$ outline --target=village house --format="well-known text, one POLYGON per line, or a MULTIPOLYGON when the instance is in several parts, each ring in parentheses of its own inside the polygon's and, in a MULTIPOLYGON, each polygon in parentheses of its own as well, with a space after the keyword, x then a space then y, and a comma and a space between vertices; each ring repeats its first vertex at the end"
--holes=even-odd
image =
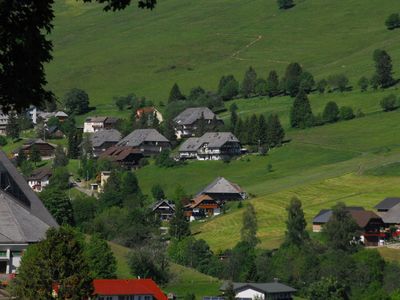
POLYGON ((117 147, 130 147, 135 149, 139 149, 143 155, 148 156, 156 154, 159 154, 162 150, 167 149, 171 149, 171 144, 169 140, 161 134, 155 129, 136 129, 127 136, 120 141, 117 145, 117 147))
POLYGON ((167 297, 152 279, 93 279, 94 299, 96 300, 167 300, 167 297))
MULTIPOLYGON (((281 283, 277 281, 270 283, 241 283, 233 282, 233 289, 235 293, 235 298, 238 299, 255 300, 253 299, 268 300, 292 300, 294 295, 297 290, 291 287, 281 283)), ((225 282, 220 289, 223 293, 226 291, 229 285, 228 282, 225 282)))
POLYGON ((394 197, 389 197, 387 198, 386 198, 377 204, 374 208, 379 212, 387 212, 395 206, 399 204, 400 204, 400 198, 394 197))
POLYGON ((174 202, 167 200, 160 200, 155 203, 152 207, 152 211, 159 217, 161 221, 168 221, 172 219, 175 214, 175 206, 174 202))
POLYGON ((57 227, 59 226, 37 196, 28 185, 26 181, 7 157, 5 153, 0 150, 0 273, 2 278, 8 274, 15 274, 20 264, 21 257, 29 245, 37 242, 43 239, 47 230, 51 227, 57 227))
POLYGON ((197 194, 196 197, 200 195, 208 195, 213 199, 222 203, 223 202, 233 200, 243 200, 247 198, 247 193, 238 185, 229 181, 223 177, 218 177, 210 184, 197 194))
POLYGON ((397 228, 396 232, 392 233, 395 237, 400 235, 400 198, 392 197, 390 198, 386 198, 376 205, 375 207, 377 210, 377 214, 381 217, 387 228, 393 227, 397 228))
POLYGON ((50 126, 46 128, 46 134, 49 138, 54 139, 60 139, 65 138, 65 134, 64 133, 58 126, 54 125, 55 126, 50 126))
POLYGON ((47 167, 43 167, 35 170, 32 173, 28 178, 28 185, 36 192, 40 192, 48 185, 50 181, 50 177, 52 176, 52 172, 51 168, 47 167))
POLYGON ((163 122, 163 117, 161 113, 154 107, 144 107, 136 110, 136 118, 137 120, 141 119, 143 115, 146 115, 151 116, 157 119, 159 123, 163 122))
POLYGON ((221 203, 208 195, 202 194, 197 196, 193 199, 185 207, 185 216, 191 221, 204 218, 206 217, 210 217, 218 215, 221 213, 221 203))
POLYGON ((203 118, 204 125, 208 126, 213 123, 214 119, 218 123, 215 125, 224 125, 223 121, 214 114, 209 108, 205 107, 197 107, 195 108, 188 108, 186 109, 173 119, 175 126, 175 132, 178 139, 195 136, 200 122, 203 118))
POLYGON ((60 122, 61 123, 65 122, 68 118, 68 114, 62 111, 52 112, 45 112, 37 110, 32 110, 30 116, 33 124, 37 124, 38 122, 43 121, 46 125, 49 120, 50 119, 54 117, 58 119, 60 122))
POLYGON ((89 137, 91 142, 92 150, 94 157, 98 157, 98 156, 109 148, 115 145, 121 140, 122 136, 122 135, 118 130, 114 129, 110 129, 106 130, 101 130, 91 133, 89 137))
POLYGON ((34 140, 29 140, 24 143, 21 148, 18 149, 14 151, 14 156, 18 156, 18 152, 21 150, 26 154, 24 155, 29 156, 31 152, 33 147, 37 148, 39 152, 41 157, 44 159, 49 159, 53 157, 55 153, 56 146, 47 142, 46 142, 41 139, 32 139, 34 140))
POLYGON ((99 159, 106 159, 114 163, 118 164, 122 167, 130 169, 138 167, 140 159, 142 159, 144 156, 140 149, 137 149, 130 147, 112 146, 102 153, 100 154, 99 159))
POLYGON ((9 116, 1 111, 0 112, 0 135, 6 135, 6 131, 8 123, 9 116))
MULTIPOLYGON (((346 209, 350 215, 354 220, 358 226, 360 231, 360 235, 361 241, 364 245, 369 246, 379 246, 384 244, 384 240, 386 236, 385 230, 385 226, 384 222, 380 216, 371 211, 367 211, 362 208, 358 207, 350 207, 346 209)), ((322 210, 313 220, 313 232, 320 232, 325 224, 329 221, 333 214, 333 210, 322 210)))
POLYGON ((189 138, 180 146, 179 151, 179 158, 182 159, 213 160, 229 159, 234 156, 241 155, 241 145, 239 140, 230 132, 206 132, 203 136, 198 138, 194 137, 189 138))
POLYGON ((96 116, 94 117, 89 117, 85 120, 84 125, 83 132, 86 133, 91 133, 102 130, 107 129, 114 129, 118 121, 118 119, 113 117, 100 117, 96 116))

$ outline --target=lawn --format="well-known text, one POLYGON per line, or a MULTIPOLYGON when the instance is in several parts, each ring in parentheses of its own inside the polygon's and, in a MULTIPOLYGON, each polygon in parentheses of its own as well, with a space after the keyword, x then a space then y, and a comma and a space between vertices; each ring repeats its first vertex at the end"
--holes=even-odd
MULTIPOLYGON (((213 296, 218 295, 218 290, 221 284, 221 283, 218 279, 202 274, 195 270, 172 263, 170 265, 170 270, 171 274, 169 283, 161 288, 166 292, 171 292, 180 297, 185 295, 190 292, 195 294, 198 300, 205 296, 213 296)), ((132 278, 127 261, 127 257, 130 249, 111 242, 109 244, 117 261, 117 272, 118 278, 132 278)))
MULTIPOLYGON (((55 28, 51 37, 54 41, 54 59, 46 68, 50 88, 61 98, 68 89, 76 87, 86 90, 89 94, 92 105, 97 107, 97 114, 119 115, 112 103, 113 97, 134 92, 139 96, 145 96, 156 102, 166 100, 171 86, 177 81, 185 94, 194 86, 200 85, 214 91, 222 74, 234 74, 240 81, 246 69, 251 65, 255 68, 259 75, 265 78, 270 70, 276 69, 281 76, 287 64, 293 61, 299 62, 318 79, 336 73, 345 73, 350 77, 353 87, 362 75, 370 77, 373 71, 372 52, 377 48, 386 48, 393 57, 395 72, 399 73, 400 49, 398 45, 400 37, 396 31, 388 31, 383 23, 389 14, 400 10, 400 3, 390 0, 378 0, 320 1, 316 0, 298 1, 295 7, 286 11, 278 10, 275 0, 256 0, 249 2, 237 0, 200 1, 190 0, 183 2, 179 0, 160 1, 154 11, 142 11, 133 6, 121 12, 105 13, 99 4, 83 4, 74 0, 57 0, 55 7, 55 28)), ((361 94, 355 98, 365 97, 361 94)))

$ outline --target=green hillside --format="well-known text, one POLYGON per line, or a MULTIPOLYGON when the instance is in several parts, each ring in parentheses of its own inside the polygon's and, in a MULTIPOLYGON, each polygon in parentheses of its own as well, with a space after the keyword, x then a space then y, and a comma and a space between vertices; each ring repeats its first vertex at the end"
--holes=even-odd
MULTIPOLYGON (((54 59, 47 67, 49 85, 60 97, 69 88, 78 87, 88 91, 92 102, 98 109, 98 113, 110 113, 112 97, 133 92, 156 101, 165 100, 173 83, 178 82, 186 93, 193 86, 200 85, 208 89, 215 89, 221 75, 231 73, 241 80, 245 70, 250 65, 254 66, 260 76, 266 77, 269 70, 276 69, 281 75, 288 62, 297 61, 319 78, 338 72, 347 74, 354 85, 360 76, 371 74, 373 70, 372 53, 376 48, 386 48, 395 62, 400 62, 399 36, 397 31, 387 31, 383 22, 389 14, 400 10, 400 3, 393 0, 370 0, 328 1, 310 0, 296 1, 298 5, 287 11, 279 11, 275 0, 259 0, 247 1, 233 0, 201 1, 189 0, 185 1, 175 0, 161 1, 153 11, 143 11, 133 7, 117 13, 104 13, 98 4, 83 4, 74 0, 57 0, 55 26, 52 37, 55 45, 54 59)), ((395 71, 399 71, 400 64, 395 64, 395 71)))

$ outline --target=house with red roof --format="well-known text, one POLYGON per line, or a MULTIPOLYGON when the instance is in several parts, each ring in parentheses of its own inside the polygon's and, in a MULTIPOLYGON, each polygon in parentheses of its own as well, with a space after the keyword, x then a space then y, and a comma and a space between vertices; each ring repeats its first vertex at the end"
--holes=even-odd
POLYGON ((94 295, 96 300, 167 300, 167 297, 152 279, 95 279, 93 281, 94 295))

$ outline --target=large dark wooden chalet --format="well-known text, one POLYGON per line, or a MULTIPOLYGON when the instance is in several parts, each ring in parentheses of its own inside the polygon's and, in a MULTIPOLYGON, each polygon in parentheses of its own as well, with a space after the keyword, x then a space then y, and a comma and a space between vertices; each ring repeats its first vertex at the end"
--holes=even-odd
POLYGON ((50 157, 54 156, 56 146, 47 142, 46 142, 41 139, 37 139, 35 140, 30 140, 24 143, 21 148, 15 151, 15 155, 16 154, 21 150, 25 153, 26 156, 29 156, 34 146, 35 147, 36 147, 42 157, 50 157))

